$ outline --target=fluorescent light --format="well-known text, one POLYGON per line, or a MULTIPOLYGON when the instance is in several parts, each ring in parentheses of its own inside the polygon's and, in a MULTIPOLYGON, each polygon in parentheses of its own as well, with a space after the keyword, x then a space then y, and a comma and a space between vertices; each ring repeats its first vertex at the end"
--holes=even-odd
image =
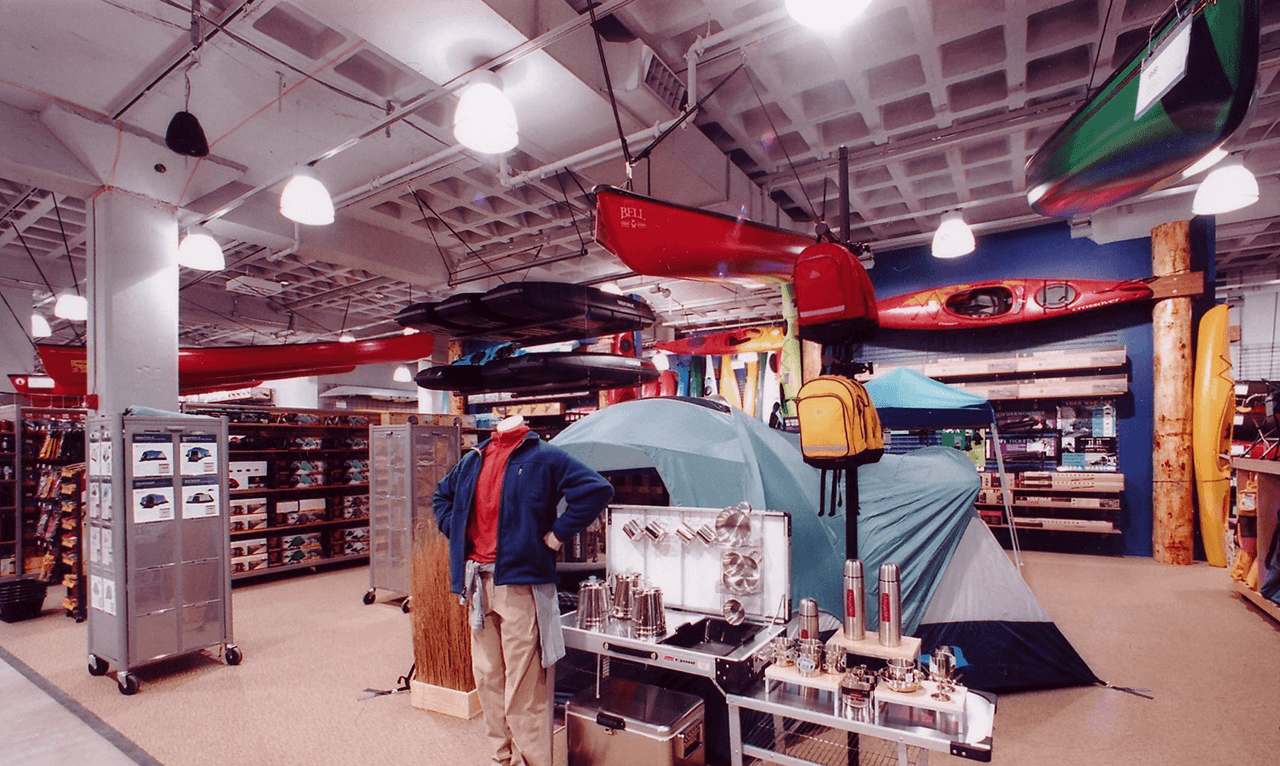
POLYGON ((932 255, 937 258, 945 259, 961 257, 974 251, 976 244, 973 234, 960 213, 957 211, 944 214, 941 223, 932 240, 932 255))
POLYGON ((32 331, 33 338, 45 338, 52 336, 52 330, 47 320, 40 313, 33 313, 31 321, 32 331))
POLYGON ((463 146, 478 152, 488 154, 500 154, 512 150, 518 143, 518 125, 515 112, 510 101, 502 91, 501 81, 495 72, 481 71, 473 75, 470 83, 462 92, 454 117, 454 136, 463 146))
POLYGON ((86 298, 77 294, 64 292, 58 296, 55 304, 54 313, 57 317, 70 321, 87 321, 88 307, 86 298))
POLYGON ((338 338, 338 341, 342 343, 352 343, 356 341, 355 337, 349 333, 343 331, 338 338))
POLYGON ((831 30, 848 25, 870 4, 871 0, 786 0, 786 8, 794 20, 807 27, 822 31, 831 30))
POLYGON ((610 282, 600 285, 599 289, 604 292, 617 295, 624 295, 623 291, 619 285, 613 282, 610 282))
POLYGON ((1239 156, 1233 156, 1214 169, 1200 184, 1193 200, 1192 211, 1195 215, 1216 215, 1241 209, 1257 202, 1259 195, 1259 189, 1255 176, 1243 165, 1239 156))
POLYGON ((211 232, 203 226, 192 226, 187 231, 186 235, 179 244, 178 253, 178 264, 188 268, 206 271, 219 271, 225 267, 225 258, 221 247, 214 238, 211 232))
POLYGON ((402 364, 397 366, 393 374, 393 380, 397 382, 413 382, 414 378, 413 375, 408 366, 402 364))
POLYGON ((1189 178, 1198 174, 1216 165, 1228 156, 1228 152, 1221 148, 1214 148, 1195 163, 1182 172, 1181 178, 1189 178))
POLYGON ((330 194, 323 184, 309 167, 298 167, 282 191, 280 202, 280 211, 283 216, 299 224, 316 226, 332 224, 335 216, 333 204, 330 194))
POLYGON ((666 371, 670 369, 670 365, 668 355, 666 352, 659 351, 654 354, 652 358, 652 362, 659 371, 666 371))

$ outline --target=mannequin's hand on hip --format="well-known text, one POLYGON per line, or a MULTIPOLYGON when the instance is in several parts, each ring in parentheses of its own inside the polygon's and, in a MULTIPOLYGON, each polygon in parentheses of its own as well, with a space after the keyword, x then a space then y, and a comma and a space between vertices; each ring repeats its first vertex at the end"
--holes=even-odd
POLYGON ((555 536, 554 532, 549 531, 544 537, 544 544, 550 549, 557 552, 562 546, 562 542, 555 536))

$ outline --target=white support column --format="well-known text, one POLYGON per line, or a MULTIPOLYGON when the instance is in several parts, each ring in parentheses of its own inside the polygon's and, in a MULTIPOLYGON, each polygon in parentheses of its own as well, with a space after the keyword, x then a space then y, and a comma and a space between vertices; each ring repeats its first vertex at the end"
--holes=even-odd
POLYGON ((5 375, 12 373, 32 372, 34 350, 30 344, 31 320, 33 304, 31 290, 5 287, 0 292, 17 317, 16 321, 7 308, 0 304, 0 359, 7 360, 8 369, 0 370, 0 392, 12 393, 14 389, 5 375))
POLYGON ((129 406, 137 405, 172 411, 178 408, 178 226, 174 208, 124 191, 105 189, 92 197, 90 216, 91 231, 88 252, 88 293, 90 309, 88 324, 88 391, 98 396, 98 412, 117 415, 129 406))

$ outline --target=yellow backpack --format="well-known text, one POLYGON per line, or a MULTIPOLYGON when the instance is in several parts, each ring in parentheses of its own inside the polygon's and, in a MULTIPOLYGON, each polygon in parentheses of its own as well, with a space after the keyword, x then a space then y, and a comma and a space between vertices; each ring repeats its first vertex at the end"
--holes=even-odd
POLYGON ((878 461, 883 453, 883 433, 875 408, 864 385, 843 376, 823 375, 805 383, 798 392, 797 405, 802 453, 806 463, 823 469, 844 469, 878 461))

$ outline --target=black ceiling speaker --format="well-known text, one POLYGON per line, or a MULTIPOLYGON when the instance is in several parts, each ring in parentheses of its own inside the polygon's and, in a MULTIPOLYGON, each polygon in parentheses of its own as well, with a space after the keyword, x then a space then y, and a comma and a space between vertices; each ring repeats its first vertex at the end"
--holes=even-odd
POLYGON ((179 111, 174 114, 168 126, 165 138, 166 146, 176 153, 197 158, 207 156, 209 152, 209 146, 204 132, 197 118, 192 114, 186 111, 179 111))

